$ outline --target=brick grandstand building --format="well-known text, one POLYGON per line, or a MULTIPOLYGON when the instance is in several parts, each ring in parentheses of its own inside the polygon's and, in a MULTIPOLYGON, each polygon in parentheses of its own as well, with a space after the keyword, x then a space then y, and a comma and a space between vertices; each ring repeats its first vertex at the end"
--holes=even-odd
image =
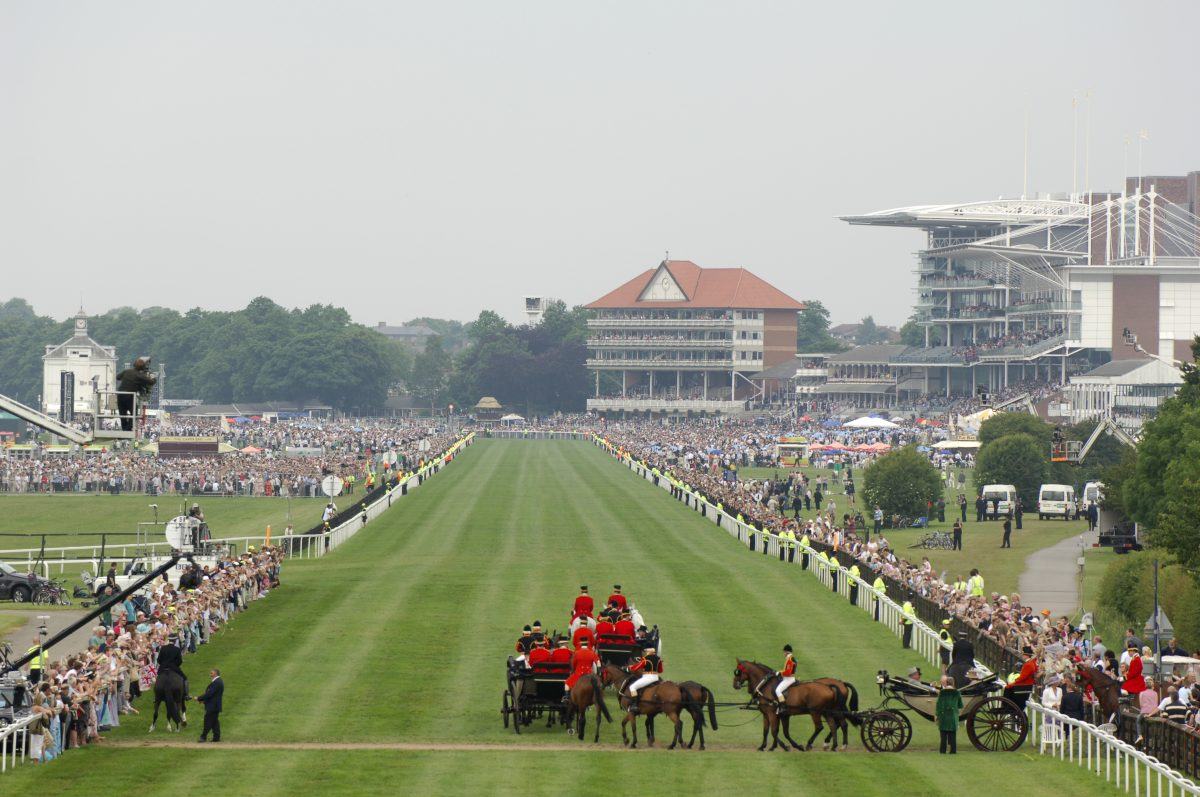
POLYGON ((762 390, 752 378, 773 366, 793 360, 796 352, 797 314, 804 305, 743 268, 702 268, 691 261, 665 260, 588 305, 594 316, 588 321, 588 367, 595 375, 595 398, 588 400, 588 410, 624 412, 706 413, 741 413, 762 390))

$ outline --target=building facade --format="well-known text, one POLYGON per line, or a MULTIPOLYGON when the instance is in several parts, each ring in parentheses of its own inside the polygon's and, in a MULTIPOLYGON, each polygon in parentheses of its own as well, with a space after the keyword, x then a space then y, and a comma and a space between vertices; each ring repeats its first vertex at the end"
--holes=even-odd
POLYGON ((842 218, 850 224, 922 229, 926 246, 917 253, 915 321, 923 328, 924 344, 896 354, 890 365, 909 367, 907 387, 899 389, 899 403, 973 395, 982 390, 997 394, 1053 384, 1064 385, 1072 375, 1086 373, 1110 360, 1141 356, 1134 343, 1153 354, 1180 360, 1190 359, 1190 342, 1200 327, 1200 224, 1196 218, 1200 171, 1184 177, 1131 177, 1120 195, 1095 193, 902 208, 842 218))
POLYGON ((42 413, 55 416, 61 411, 62 373, 73 373, 74 413, 90 413, 94 412, 94 398, 96 391, 110 391, 116 388, 117 360, 115 348, 111 346, 103 346, 90 338, 88 330, 88 317, 81 309, 74 319, 74 336, 59 345, 46 345, 43 361, 42 413))
POLYGON ((587 306, 594 313, 588 322, 588 366, 595 378, 595 396, 587 402, 590 411, 728 413, 742 411, 762 395, 762 382, 753 378, 765 370, 792 360, 796 356, 797 315, 804 305, 743 268, 702 268, 689 261, 665 260, 587 306))
POLYGON ((1066 391, 1069 407, 1069 423, 1076 423, 1108 416, 1128 432, 1136 434, 1144 423, 1156 414, 1163 401, 1174 395, 1184 380, 1180 370, 1158 360, 1143 357, 1138 359, 1116 359, 1084 374, 1072 377, 1066 391))

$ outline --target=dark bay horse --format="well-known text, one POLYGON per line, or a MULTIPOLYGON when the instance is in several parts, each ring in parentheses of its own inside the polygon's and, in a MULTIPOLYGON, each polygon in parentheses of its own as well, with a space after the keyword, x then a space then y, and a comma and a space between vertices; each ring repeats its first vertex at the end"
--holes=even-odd
MULTIPOLYGON (((715 708, 715 697, 712 691, 700 683, 692 681, 685 681, 678 684, 684 703, 684 707, 693 718, 693 731, 690 739, 686 746, 690 749, 695 742, 698 734, 700 743, 699 750, 705 750, 704 730, 704 708, 707 706, 711 730, 717 730, 718 726, 715 708)), ((648 723, 652 728, 652 723, 648 723)))
POLYGON ((1078 664, 1076 670, 1082 685, 1090 685, 1099 704, 1105 723, 1116 723, 1120 709, 1121 689, 1120 682, 1101 670, 1082 664, 1078 664))
MULTIPOLYGON (((654 745, 651 721, 658 713, 665 714, 674 726, 673 739, 668 749, 675 749, 677 745, 682 745, 682 721, 680 717, 684 702, 684 698, 678 685, 670 681, 662 680, 639 691, 636 703, 638 713, 647 719, 648 745, 654 745)), ((632 710, 634 701, 623 692, 633 676, 626 670, 613 664, 602 667, 601 680, 606 686, 611 685, 617 690, 620 707, 627 713, 621 723, 623 741, 634 749, 637 745, 637 722, 632 710), (626 734, 626 725, 632 723, 632 745, 626 734)))
POLYGON ((564 724, 570 733, 577 733, 579 740, 583 741, 586 724, 586 713, 588 708, 595 706, 595 732, 594 743, 598 742, 601 722, 601 718, 613 722, 604 701, 602 683, 594 673, 578 679, 568 693, 568 707, 564 724), (577 728, 571 729, 572 717, 577 717, 577 728))
MULTIPOLYGON (((798 681, 786 691, 782 711, 778 710, 770 696, 780 680, 772 667, 756 662, 738 659, 733 681, 733 689, 746 688, 763 716, 763 740, 758 750, 765 750, 769 731, 773 739, 771 751, 780 747, 779 728, 783 724, 784 738, 797 750, 811 749, 812 743, 824 727, 824 721, 828 721, 831 729, 828 739, 832 739, 833 751, 837 749, 836 731, 846 720, 846 702, 844 696, 832 685, 815 681, 798 681), (807 714, 813 717, 814 731, 803 747, 789 736, 789 716, 807 714)), ((781 748, 786 751, 787 744, 781 748)))
POLYGON ((154 732, 158 716, 160 704, 166 703, 166 710, 168 729, 177 732, 186 724, 184 713, 184 682, 183 677, 173 670, 163 670, 158 673, 154 686, 154 707, 152 721, 147 732, 154 732))
MULTIPOLYGON (((846 712, 842 718, 850 721, 842 722, 841 726, 843 734, 843 746, 848 747, 848 728, 850 724, 858 727, 862 722, 858 715, 859 705, 859 698, 857 689, 849 682, 829 677, 814 679, 816 683, 828 684, 837 691, 842 699, 846 712)), ((830 739, 827 738, 825 744, 829 744, 830 739)))

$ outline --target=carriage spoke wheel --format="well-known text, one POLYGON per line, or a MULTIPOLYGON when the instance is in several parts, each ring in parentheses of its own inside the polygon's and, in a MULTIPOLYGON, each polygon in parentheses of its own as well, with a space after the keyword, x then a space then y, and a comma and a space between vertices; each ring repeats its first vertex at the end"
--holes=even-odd
POLYGON ((1027 716, 1011 701, 1002 697, 992 697, 982 702, 967 715, 966 722, 968 736, 973 745, 979 750, 993 752, 1000 751, 1011 752, 1019 748, 1025 740, 1028 732, 1027 716))
POLYGON ((901 713, 893 711, 877 711, 865 715, 860 733, 865 748, 873 752, 899 752, 906 748, 912 737, 912 728, 911 721, 901 713))
MULTIPOLYGON (((509 727, 510 717, 513 713, 513 709, 510 698, 510 693, 507 689, 502 692, 502 714, 503 724, 505 728, 509 727)), ((513 717, 514 721, 517 721, 517 717, 513 717)))

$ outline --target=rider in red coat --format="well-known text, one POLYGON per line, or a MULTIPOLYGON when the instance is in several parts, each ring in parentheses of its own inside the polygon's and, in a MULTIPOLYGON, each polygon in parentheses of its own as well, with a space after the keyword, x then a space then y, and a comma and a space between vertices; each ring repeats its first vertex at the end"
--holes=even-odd
POLYGON ((572 645, 577 651, 581 648, 581 644, 584 643, 590 648, 595 648, 595 634, 588 626, 584 625, 576 629, 572 636, 572 645))
POLYGON ((581 594, 575 600, 573 608, 572 619, 581 615, 592 616, 594 611, 594 600, 588 593, 588 589, 586 585, 580 587, 581 594))
POLYGON ((565 690, 568 694, 570 690, 580 678, 594 672, 600 661, 599 657, 586 640, 581 640, 581 647, 572 654, 571 661, 571 674, 565 682, 565 690))
POLYGON ((1132 653, 1126 672, 1126 676, 1121 689, 1128 694, 1136 695, 1147 689, 1143 673, 1143 662, 1136 646, 1131 644, 1127 647, 1132 653))
POLYGON ((616 603, 619 608, 623 611, 628 608, 627 599, 622 593, 622 588, 620 584, 614 585, 612 594, 608 595, 607 603, 610 604, 616 603))

